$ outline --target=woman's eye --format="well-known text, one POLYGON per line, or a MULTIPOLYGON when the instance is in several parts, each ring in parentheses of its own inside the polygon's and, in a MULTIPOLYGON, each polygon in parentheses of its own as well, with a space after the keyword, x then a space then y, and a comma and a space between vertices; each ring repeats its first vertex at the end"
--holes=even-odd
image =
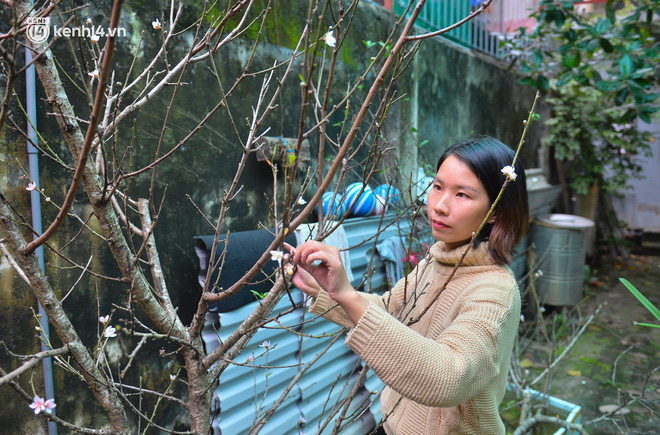
POLYGON ((437 191, 441 190, 441 186, 437 184, 434 184, 433 187, 434 190, 439 190, 437 191))
POLYGON ((457 196, 466 198, 470 198, 469 197, 466 193, 460 192, 457 195, 457 196))

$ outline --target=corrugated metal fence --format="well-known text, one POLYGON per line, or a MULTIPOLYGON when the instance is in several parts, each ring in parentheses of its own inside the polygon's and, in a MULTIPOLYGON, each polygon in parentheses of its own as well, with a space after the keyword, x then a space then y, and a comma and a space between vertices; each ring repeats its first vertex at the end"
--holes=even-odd
MULTIPOLYGON (((262 433, 273 434, 328 433, 332 431, 336 417, 330 417, 336 409, 343 406, 342 399, 346 397, 357 380, 360 364, 359 357, 344 345, 344 337, 335 337, 340 329, 337 325, 311 315, 305 310, 299 308, 266 325, 256 334, 235 362, 244 365, 231 365, 221 375, 220 384, 215 391, 216 407, 213 425, 216 435, 246 434, 254 422, 268 410, 282 394, 303 366, 313 359, 328 346, 331 346, 295 384, 282 404, 264 427, 262 433)), ((380 217, 348 219, 344 224, 349 246, 357 246, 349 251, 355 286, 361 282, 367 272, 372 251, 375 247, 380 217)), ((381 417, 378 394, 384 385, 371 371, 346 415, 351 416, 341 434, 366 434, 381 417)), ((259 302, 253 302, 227 314, 208 313, 203 337, 209 352, 230 335, 255 308, 259 302)), ((371 266, 371 284, 375 289, 387 282, 383 263, 377 260, 371 266)), ((401 222, 386 229, 378 236, 378 241, 409 233, 410 224, 401 222)), ((291 308, 291 301, 285 295, 272 314, 281 313, 291 308)), ((295 288, 291 295, 298 305, 304 296, 295 288)))

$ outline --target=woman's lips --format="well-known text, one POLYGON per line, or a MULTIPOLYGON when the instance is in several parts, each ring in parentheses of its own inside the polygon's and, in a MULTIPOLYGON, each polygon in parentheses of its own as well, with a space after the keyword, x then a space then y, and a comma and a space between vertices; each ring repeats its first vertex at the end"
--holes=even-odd
POLYGON ((443 222, 438 220, 433 219, 432 221, 434 226, 435 227, 440 229, 449 228, 449 226, 443 222))

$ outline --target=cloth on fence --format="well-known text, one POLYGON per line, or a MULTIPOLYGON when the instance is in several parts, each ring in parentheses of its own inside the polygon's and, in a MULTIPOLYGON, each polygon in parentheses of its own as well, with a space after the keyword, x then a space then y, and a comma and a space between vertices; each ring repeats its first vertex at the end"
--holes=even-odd
POLYGON ((385 239, 376 246, 376 251, 385 264, 388 276, 388 281, 392 286, 397 282, 404 277, 404 265, 405 251, 400 237, 396 236, 385 239))
MULTIPOLYGON (((228 289, 242 278, 246 272, 252 268, 274 240, 274 229, 266 230, 231 232, 225 242, 225 236, 221 236, 217 246, 216 261, 217 262, 226 246, 226 252, 223 261, 216 265, 211 276, 212 290, 216 292, 228 289)), ((229 312, 256 300, 255 293, 267 293, 273 285, 272 277, 279 263, 270 260, 257 275, 248 284, 235 294, 221 301, 210 303, 209 312, 229 312)), ((195 250, 200 261, 200 269, 198 277, 199 283, 203 288, 209 265, 209 259, 214 237, 213 235, 195 236, 195 250)), ((290 235, 284 241, 296 247, 296 238, 290 235)))

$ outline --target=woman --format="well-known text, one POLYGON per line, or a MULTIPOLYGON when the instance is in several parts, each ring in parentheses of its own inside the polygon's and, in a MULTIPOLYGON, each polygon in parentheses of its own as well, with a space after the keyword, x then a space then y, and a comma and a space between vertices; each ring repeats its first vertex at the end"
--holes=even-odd
POLYGON ((386 385, 380 399, 384 418, 383 427, 387 434, 504 434, 505 430, 497 409, 505 393, 511 355, 520 315, 520 297, 515 277, 506 264, 527 228, 529 215, 524 171, 519 162, 515 167, 516 179, 510 183, 482 231, 449 282, 449 277, 490 208, 507 176, 501 169, 512 164, 514 152, 498 140, 487 137, 478 137, 454 145, 445 151, 438 162, 436 175, 428 199, 428 215, 436 242, 425 259, 390 291, 381 296, 357 292, 348 280, 337 249, 319 242, 311 241, 300 246, 293 252, 292 261, 298 266, 292 281, 298 288, 315 299, 309 310, 350 329, 345 343, 363 358, 386 385))

